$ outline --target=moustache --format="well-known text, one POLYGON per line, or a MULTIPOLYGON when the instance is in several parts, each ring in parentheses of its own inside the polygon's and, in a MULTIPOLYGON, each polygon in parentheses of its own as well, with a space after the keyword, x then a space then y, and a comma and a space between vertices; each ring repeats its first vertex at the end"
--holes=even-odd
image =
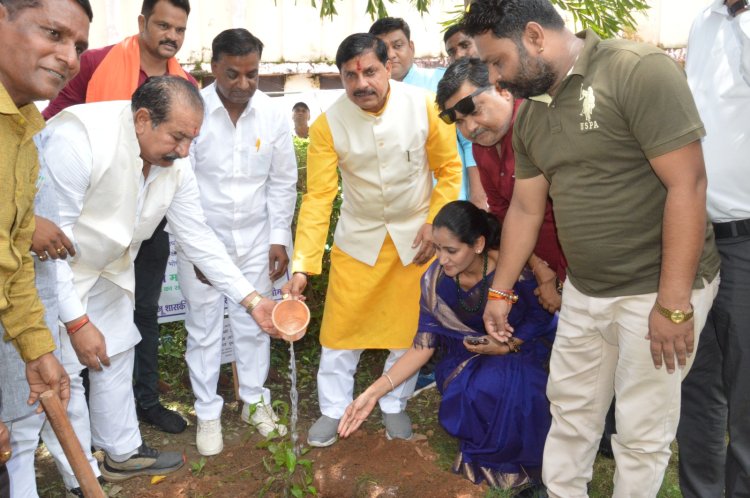
POLYGON ((161 45, 168 45, 172 47, 176 50, 177 48, 177 43, 171 40, 164 40, 159 43, 161 45))
POLYGON ((375 95, 376 93, 374 90, 370 89, 364 89, 362 90, 358 90, 354 92, 354 96, 357 97, 362 97, 366 96, 375 95))
POLYGON ((469 139, 471 140, 475 140, 478 136, 488 130, 480 127, 470 133, 470 135, 469 139))
POLYGON ((175 153, 171 153, 163 156, 162 155, 162 159, 166 162, 172 163, 181 157, 177 154, 175 153))

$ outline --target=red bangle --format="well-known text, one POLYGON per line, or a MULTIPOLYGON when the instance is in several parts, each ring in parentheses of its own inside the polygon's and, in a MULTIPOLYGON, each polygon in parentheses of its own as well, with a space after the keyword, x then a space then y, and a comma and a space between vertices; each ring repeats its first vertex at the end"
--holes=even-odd
POLYGON ((89 323, 90 323, 90 320, 88 316, 84 316, 82 319, 70 326, 66 326, 67 332, 70 335, 72 335, 78 331, 84 326, 89 323))

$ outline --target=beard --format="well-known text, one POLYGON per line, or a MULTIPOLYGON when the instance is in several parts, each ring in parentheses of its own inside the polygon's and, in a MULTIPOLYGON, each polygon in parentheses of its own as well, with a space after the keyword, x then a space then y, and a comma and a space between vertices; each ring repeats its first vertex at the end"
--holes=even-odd
POLYGON ((550 64, 540 57, 531 58, 521 42, 517 42, 519 57, 519 73, 513 81, 503 81, 499 82, 500 88, 507 90, 517 98, 527 99, 527 98, 547 93, 556 80, 556 76, 550 64))

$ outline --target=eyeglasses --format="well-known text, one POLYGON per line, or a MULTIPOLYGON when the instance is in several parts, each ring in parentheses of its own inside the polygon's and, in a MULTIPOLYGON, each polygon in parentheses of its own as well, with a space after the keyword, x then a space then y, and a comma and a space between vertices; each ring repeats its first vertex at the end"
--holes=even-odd
POLYGON ((458 101, 454 106, 439 113, 439 117, 447 124, 454 124, 456 120, 456 112, 459 112, 463 115, 471 114, 475 109, 475 105, 473 99, 475 97, 481 93, 493 87, 491 86, 485 86, 479 88, 467 96, 458 101))

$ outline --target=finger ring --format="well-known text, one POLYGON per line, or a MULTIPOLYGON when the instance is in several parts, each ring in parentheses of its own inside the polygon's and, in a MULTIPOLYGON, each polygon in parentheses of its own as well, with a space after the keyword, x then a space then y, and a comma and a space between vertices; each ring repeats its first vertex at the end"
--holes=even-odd
POLYGON ((282 299, 285 300, 289 298, 290 296, 290 294, 288 293, 286 293, 282 295, 282 299))
POLYGON ((57 254, 59 255, 64 252, 65 252, 65 247, 61 247, 56 249, 57 254))
POLYGON ((47 255, 45 254, 41 254, 37 256, 40 261, 43 261, 47 259, 47 255))
POLYGON ((12 455, 12 451, 8 450, 10 451, 5 451, 1 453, 0 454, 0 464, 4 464, 9 461, 12 455))

